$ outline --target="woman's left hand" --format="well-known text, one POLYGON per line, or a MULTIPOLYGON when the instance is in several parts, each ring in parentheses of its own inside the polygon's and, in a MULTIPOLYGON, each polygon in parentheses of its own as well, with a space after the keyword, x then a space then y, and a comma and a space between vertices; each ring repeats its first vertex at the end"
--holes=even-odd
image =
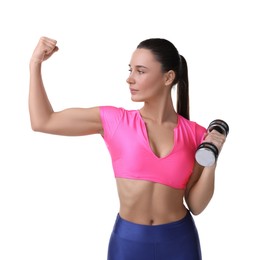
POLYGON ((216 130, 212 130, 211 132, 206 133, 204 140, 204 142, 209 142, 213 144, 218 148, 219 152, 221 152, 223 146, 226 140, 226 135, 224 134, 222 134, 216 130))

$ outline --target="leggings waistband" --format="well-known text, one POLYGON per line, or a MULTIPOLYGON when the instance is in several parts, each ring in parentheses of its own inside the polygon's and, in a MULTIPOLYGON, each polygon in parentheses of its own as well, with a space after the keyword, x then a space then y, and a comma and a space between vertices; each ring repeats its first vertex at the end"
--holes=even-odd
POLYGON ((154 226, 138 224, 122 219, 118 213, 116 220, 113 230, 113 233, 123 238, 134 241, 151 243, 169 241, 176 237, 181 237, 185 234, 191 233, 196 231, 195 223, 189 211, 188 211, 185 217, 180 220, 173 222, 165 224, 155 225, 154 226))

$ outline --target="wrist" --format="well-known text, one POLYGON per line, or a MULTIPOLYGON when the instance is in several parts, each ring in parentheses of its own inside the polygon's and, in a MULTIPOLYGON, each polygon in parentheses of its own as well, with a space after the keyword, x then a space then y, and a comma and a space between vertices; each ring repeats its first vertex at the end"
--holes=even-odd
POLYGON ((39 68, 41 68, 42 62, 40 59, 35 58, 31 58, 29 65, 30 69, 39 68))
POLYGON ((31 64, 41 64, 43 61, 43 59, 32 57, 31 56, 30 63, 31 64))

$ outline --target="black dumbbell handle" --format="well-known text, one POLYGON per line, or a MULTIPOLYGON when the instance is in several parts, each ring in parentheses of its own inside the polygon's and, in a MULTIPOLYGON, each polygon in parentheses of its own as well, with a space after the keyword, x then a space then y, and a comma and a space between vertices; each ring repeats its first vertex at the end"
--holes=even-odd
POLYGON ((213 130, 215 130, 222 134, 226 135, 227 136, 229 132, 229 128, 228 124, 224 121, 219 119, 215 119, 217 120, 214 120, 210 123, 208 127, 208 131, 211 132, 213 130))

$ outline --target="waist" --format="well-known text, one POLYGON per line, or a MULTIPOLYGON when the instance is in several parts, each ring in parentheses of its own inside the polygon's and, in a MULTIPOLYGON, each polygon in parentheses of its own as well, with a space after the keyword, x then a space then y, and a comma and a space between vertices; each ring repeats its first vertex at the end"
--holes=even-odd
POLYGON ((192 216, 188 210, 185 215, 182 219, 168 223, 156 225, 147 225, 139 224, 123 219, 118 213, 113 230, 113 233, 123 238, 141 242, 145 241, 148 242, 167 241, 174 237, 173 235, 177 236, 186 234, 192 230, 194 233, 195 224, 192 216))

